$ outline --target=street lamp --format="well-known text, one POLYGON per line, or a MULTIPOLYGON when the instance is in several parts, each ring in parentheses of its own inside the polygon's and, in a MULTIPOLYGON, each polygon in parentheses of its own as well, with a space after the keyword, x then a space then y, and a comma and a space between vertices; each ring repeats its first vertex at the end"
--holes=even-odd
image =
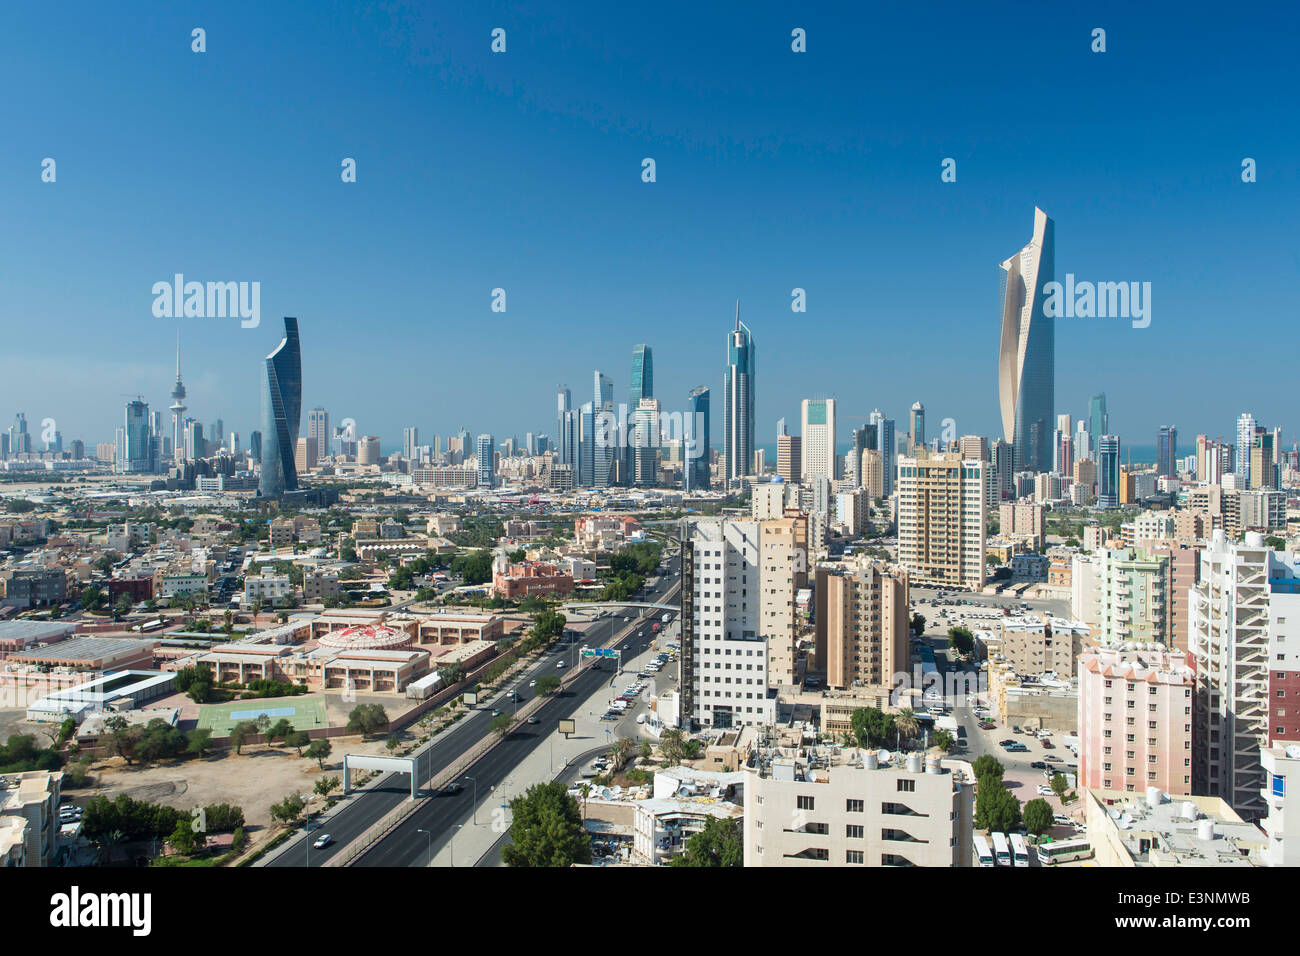
POLYGON ((428 838, 429 850, 428 848, 429 865, 431 865, 433 860, 432 843, 432 832, 417 827, 417 832, 426 834, 428 838))
POLYGON ((451 867, 454 868, 454 839, 456 831, 461 828, 464 824, 457 824, 452 828, 449 840, 450 848, 450 855, 451 867))
POLYGON ((472 781, 473 787, 473 797, 474 819, 474 825, 477 825, 477 819, 476 815, 477 809, 477 782, 475 778, 467 775, 464 779, 472 781))

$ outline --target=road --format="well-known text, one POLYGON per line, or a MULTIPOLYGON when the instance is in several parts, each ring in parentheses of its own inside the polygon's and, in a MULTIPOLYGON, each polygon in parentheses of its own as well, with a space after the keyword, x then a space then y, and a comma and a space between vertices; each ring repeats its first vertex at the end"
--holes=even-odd
MULTIPOLYGON (((389 773, 368 789, 356 793, 321 826, 332 838, 330 846, 321 849, 310 848, 310 843, 319 837, 319 830, 298 836, 265 865, 275 867, 319 867, 366 832, 392 810, 410 798, 409 776, 389 773)), ((535 738, 589 695, 600 682, 611 679, 614 663, 601 664, 576 680, 572 688, 541 708, 538 725, 524 725, 476 764, 470 775, 478 777, 480 790, 488 785, 486 778, 502 779, 520 756, 537 743, 535 738), (497 767, 503 759, 498 753, 510 754, 509 762, 497 767)), ((511 688, 504 688, 491 705, 471 710, 467 716, 426 745, 428 753, 420 759, 434 777, 489 733, 493 707, 505 709, 513 705, 508 695, 511 688)), ((603 645, 625 624, 621 617, 611 617, 597 622, 569 643, 559 644, 518 676, 511 687, 518 692, 521 706, 534 695, 527 683, 544 673, 556 673, 556 663, 563 655, 571 667, 580 644, 603 645)), ((438 796, 430 802, 440 818, 472 807, 473 789, 467 782, 463 793, 453 796, 438 796)), ((647 590, 645 599, 658 600, 672 587, 676 579, 671 573, 662 575, 656 586, 647 590)), ((369 865, 373 850, 358 860, 354 865, 369 865)), ((405 822, 426 818, 427 806, 405 822)), ((416 827, 430 828, 425 823, 415 822, 410 832, 416 827)), ((637 653, 649 642, 643 639, 637 653)), ((399 832, 407 832, 405 823, 399 832)), ((411 865, 400 863, 378 865, 411 865)))
MULTIPOLYGON (((537 714, 537 725, 525 724, 507 736, 469 768, 479 796, 502 783, 520 762, 554 730, 559 719, 572 715, 604 684, 612 683, 616 670, 615 662, 607 660, 592 666, 565 688, 565 693, 544 704, 537 714)), ((476 804, 476 790, 466 782, 465 789, 453 796, 439 796, 429 801, 355 861, 354 866, 424 866, 453 835, 455 829, 469 818, 476 804)), ((618 644, 628 659, 644 652, 655 637, 647 622, 618 644)), ((671 587, 675 579, 670 573, 652 590, 656 598, 671 587)), ((623 728, 633 720, 629 717, 610 729, 610 737, 632 734, 623 728)), ((584 643, 595 644, 594 640, 585 638, 584 643)))

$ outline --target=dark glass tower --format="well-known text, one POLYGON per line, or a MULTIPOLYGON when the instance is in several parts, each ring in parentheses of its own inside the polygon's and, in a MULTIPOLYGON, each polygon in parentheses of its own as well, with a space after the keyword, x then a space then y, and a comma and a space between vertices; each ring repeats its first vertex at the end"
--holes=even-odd
POLYGON ((285 336, 281 343, 266 359, 266 371, 263 394, 263 430, 260 485, 260 495, 275 499, 298 487, 295 463, 296 444, 299 436, 301 404, 301 358, 297 318, 285 317, 285 336))
POLYGON ((742 477, 750 473, 753 466, 755 431, 755 398, 754 385, 756 366, 755 348, 750 331, 739 319, 739 305, 737 301, 735 326, 728 334, 727 365, 724 377, 724 484, 728 488, 738 485, 742 477))
POLYGON ((684 427, 685 436, 683 466, 684 488, 687 492, 706 491, 710 489, 710 390, 703 385, 690 390, 688 405, 689 420, 684 427))

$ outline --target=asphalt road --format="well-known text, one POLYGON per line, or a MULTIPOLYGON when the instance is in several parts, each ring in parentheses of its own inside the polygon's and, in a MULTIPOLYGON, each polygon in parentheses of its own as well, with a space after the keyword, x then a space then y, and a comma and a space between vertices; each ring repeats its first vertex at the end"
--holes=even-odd
MULTIPOLYGON (((355 795, 322 826, 307 834, 295 837, 267 866, 294 867, 321 866, 411 796, 409 778, 406 774, 385 774, 375 785, 355 795), (331 844, 323 849, 310 848, 310 843, 320 837, 322 830, 332 836, 331 844)), ((477 778, 480 793, 504 778, 512 768, 561 717, 567 716, 602 683, 613 677, 614 662, 605 662, 591 668, 574 682, 575 686, 545 705, 538 713, 538 725, 523 725, 472 767, 470 775, 477 778)), ((361 856, 353 865, 419 865, 427 859, 427 836, 414 832, 418 828, 434 831, 435 851, 451 828, 447 820, 467 816, 473 807, 474 788, 467 780, 461 794, 437 796, 386 838, 361 856), (389 862, 396 845, 406 846, 405 862, 389 862)), ((429 743, 420 761, 431 779, 489 733, 493 707, 505 710, 512 706, 507 689, 487 707, 481 706, 429 743)), ((522 705, 534 695, 527 683, 543 673, 555 673, 555 663, 563 655, 572 667, 577 646, 604 644, 624 623, 619 616, 599 621, 569 643, 560 644, 514 680, 522 705)), ((677 580, 666 573, 640 600, 657 601, 677 580)), ((650 637, 635 638, 622 644, 637 654, 648 645, 650 637)), ((678 558, 674 558, 669 566, 676 569, 678 558)))

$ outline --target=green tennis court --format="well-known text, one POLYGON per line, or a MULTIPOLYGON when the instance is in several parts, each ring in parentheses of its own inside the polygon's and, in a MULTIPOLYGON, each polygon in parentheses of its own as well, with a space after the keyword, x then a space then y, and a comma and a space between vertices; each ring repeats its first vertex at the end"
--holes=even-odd
POLYGON ((242 721, 256 722, 259 715, 266 714, 273 724, 285 718, 298 730, 308 730, 328 726, 324 697, 316 695, 309 696, 239 700, 223 703, 202 705, 197 721, 197 728, 211 730, 214 737, 228 736, 232 728, 242 721))

